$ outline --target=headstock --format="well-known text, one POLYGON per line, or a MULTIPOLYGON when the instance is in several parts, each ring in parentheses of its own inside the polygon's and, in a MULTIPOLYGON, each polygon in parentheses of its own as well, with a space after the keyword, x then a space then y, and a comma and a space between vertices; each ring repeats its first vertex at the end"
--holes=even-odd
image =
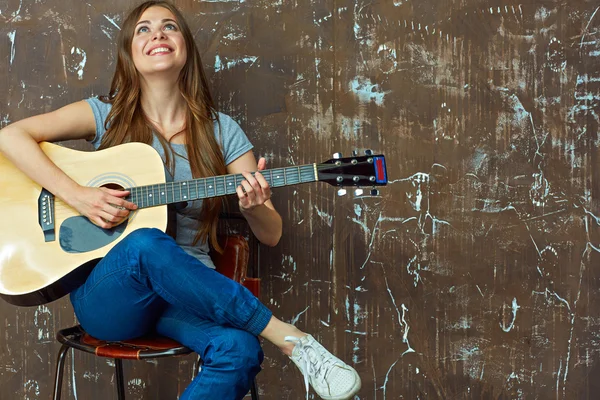
POLYGON ((358 156, 357 151, 353 151, 352 156, 344 158, 341 153, 335 153, 332 159, 317 165, 317 171, 319 180, 342 188, 338 191, 338 195, 342 196, 346 194, 345 186, 351 186, 356 187, 355 191, 355 195, 359 196, 365 193, 361 187, 373 187, 370 191, 371 195, 378 195, 379 191, 374 187, 387 185, 388 180, 385 159, 383 155, 374 155, 371 150, 366 150, 364 156, 358 156))

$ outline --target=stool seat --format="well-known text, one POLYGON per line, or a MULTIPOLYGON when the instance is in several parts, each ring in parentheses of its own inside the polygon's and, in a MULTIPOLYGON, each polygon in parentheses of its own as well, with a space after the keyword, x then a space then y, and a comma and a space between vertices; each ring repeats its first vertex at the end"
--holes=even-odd
POLYGON ((153 358, 191 354, 192 350, 169 338, 157 334, 149 335, 134 339, 121 341, 105 341, 97 339, 90 335, 82 329, 80 325, 60 330, 57 334, 58 341, 69 346, 98 356, 112 358, 140 360, 147 358, 153 358))

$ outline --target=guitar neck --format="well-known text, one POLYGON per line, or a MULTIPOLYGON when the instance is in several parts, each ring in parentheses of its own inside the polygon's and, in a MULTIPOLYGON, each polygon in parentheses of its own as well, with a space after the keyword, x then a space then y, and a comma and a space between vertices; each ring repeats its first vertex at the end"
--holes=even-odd
MULTIPOLYGON (((146 208, 176 203, 235 194, 237 188, 245 178, 241 173, 226 175, 165 183, 127 188, 131 193, 126 199, 134 203, 140 208, 146 208)), ((269 185, 273 188, 318 181, 317 164, 309 164, 300 166, 289 167, 260 171, 269 185)))

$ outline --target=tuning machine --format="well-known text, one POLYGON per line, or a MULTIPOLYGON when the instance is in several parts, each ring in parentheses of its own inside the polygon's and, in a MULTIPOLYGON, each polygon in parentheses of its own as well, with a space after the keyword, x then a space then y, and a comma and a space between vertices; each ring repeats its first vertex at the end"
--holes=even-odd
POLYGON ((373 188, 373 189, 370 190, 370 195, 373 196, 378 196, 380 193, 378 189, 373 188))
POLYGON ((337 152, 333 154, 333 158, 336 159, 338 159, 342 158, 343 155, 341 154, 343 153, 337 152))

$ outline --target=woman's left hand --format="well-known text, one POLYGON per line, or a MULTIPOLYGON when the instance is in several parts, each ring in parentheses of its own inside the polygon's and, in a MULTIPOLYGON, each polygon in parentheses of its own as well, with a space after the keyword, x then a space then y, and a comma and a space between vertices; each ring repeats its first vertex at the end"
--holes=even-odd
POLYGON ((271 198, 271 189, 264 177, 259 171, 266 169, 266 162, 265 158, 261 157, 258 162, 258 171, 253 175, 248 172, 241 172, 245 179, 237 188, 236 190, 239 200, 239 207, 242 212, 250 212, 255 208, 262 205, 271 198))

